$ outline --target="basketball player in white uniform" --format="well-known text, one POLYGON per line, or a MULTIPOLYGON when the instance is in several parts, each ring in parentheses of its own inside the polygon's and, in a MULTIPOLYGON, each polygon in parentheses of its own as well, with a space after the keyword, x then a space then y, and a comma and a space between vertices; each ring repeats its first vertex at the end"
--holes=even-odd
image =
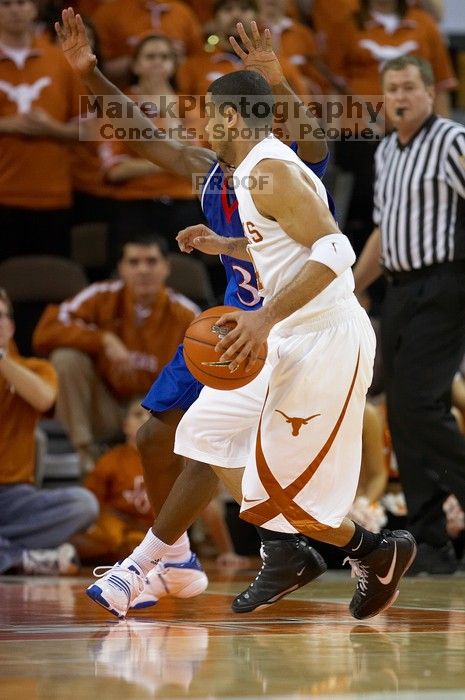
POLYGON ((361 460, 363 413, 366 393, 371 381, 375 344, 371 323, 353 294, 354 284, 351 266, 356 259, 348 239, 339 231, 327 205, 326 191, 320 181, 289 148, 270 134, 259 140, 249 140, 255 129, 271 129, 272 94, 259 74, 240 71, 219 78, 210 87, 212 103, 217 107, 210 117, 206 131, 219 159, 235 167, 234 183, 246 239, 220 239, 207 230, 201 237, 195 227, 179 234, 180 249, 252 256, 263 288, 264 304, 260 311, 227 313, 216 324, 221 327, 233 322, 237 325, 216 345, 222 361, 230 361, 231 372, 243 361, 251 366, 264 339, 268 342, 268 358, 260 375, 246 387, 228 392, 205 388, 179 423, 174 452, 227 469, 246 466, 243 481, 242 518, 277 531, 301 533, 343 549, 359 581, 349 609, 357 619, 369 618, 390 606, 398 596, 398 582, 415 558, 416 544, 408 531, 372 533, 346 518, 356 493, 361 460))

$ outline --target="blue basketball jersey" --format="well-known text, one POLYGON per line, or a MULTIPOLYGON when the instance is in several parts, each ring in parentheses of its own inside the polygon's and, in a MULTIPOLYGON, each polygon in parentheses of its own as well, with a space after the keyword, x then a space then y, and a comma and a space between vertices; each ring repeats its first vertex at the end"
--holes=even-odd
MULTIPOLYGON (((233 188, 228 187, 226 178, 218 162, 211 167, 202 190, 201 201, 202 209, 210 228, 219 235, 226 237, 238 238, 244 235, 243 229, 238 212, 238 204, 233 188)), ((260 307, 262 300, 258 293, 256 276, 252 262, 245 261, 228 256, 221 256, 221 261, 225 269, 227 283, 224 298, 224 304, 248 310, 260 307)), ((305 163, 320 178, 325 174, 329 159, 329 153, 324 160, 318 163, 305 163)), ((328 200, 333 214, 335 208, 328 192, 328 200)), ((297 153, 297 144, 293 143, 290 147, 297 153)))

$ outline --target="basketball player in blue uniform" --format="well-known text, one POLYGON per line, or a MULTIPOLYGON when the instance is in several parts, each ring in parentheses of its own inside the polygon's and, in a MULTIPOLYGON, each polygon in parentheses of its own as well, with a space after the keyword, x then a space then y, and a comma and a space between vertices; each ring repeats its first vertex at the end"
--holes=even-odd
MULTIPOLYGON (((208 581, 195 555, 191 553, 186 531, 194 519, 200 515, 217 490, 218 480, 209 465, 189 461, 183 470, 183 461, 172 452, 176 427, 184 413, 197 398, 203 386, 186 369, 181 346, 170 364, 166 366, 142 403, 152 414, 138 436, 138 446, 144 467, 145 484, 154 512, 158 514, 155 524, 135 551, 87 590, 89 596, 118 617, 124 617, 128 609, 151 606, 163 595, 191 597, 205 591, 208 581), (163 559, 156 567, 150 553, 151 543, 154 539, 170 544, 163 559)), ((235 237, 244 235, 233 188, 228 186, 228 177, 232 175, 228 164, 218 162, 213 151, 176 141, 153 138, 153 140, 131 143, 138 154, 173 173, 202 180, 201 201, 204 214, 210 227, 220 236, 235 237)), ((263 566, 256 579, 232 604, 235 612, 249 612, 261 605, 272 603, 320 575, 327 569, 324 561, 303 537, 257 528, 262 539, 263 566)), ((256 70, 264 76, 278 95, 289 99, 296 117, 286 123, 290 138, 299 136, 301 124, 318 126, 284 79, 279 62, 272 49, 269 29, 260 35, 255 23, 251 23, 251 39, 239 23, 237 28, 243 47, 232 38, 231 43, 247 69, 256 70)), ((94 94, 117 96, 124 104, 129 100, 98 71, 80 18, 71 9, 63 11, 63 27, 56 26, 66 58, 94 94)), ((222 260, 226 273, 227 285, 224 300, 225 304, 251 310, 261 305, 253 264, 225 256, 222 260)), ((307 140, 299 145, 299 154, 319 177, 323 175, 329 158, 325 142, 307 140)), ((127 125, 147 128, 147 118, 140 112, 127 125)), ((236 481, 225 484, 240 503, 240 484, 236 481)))

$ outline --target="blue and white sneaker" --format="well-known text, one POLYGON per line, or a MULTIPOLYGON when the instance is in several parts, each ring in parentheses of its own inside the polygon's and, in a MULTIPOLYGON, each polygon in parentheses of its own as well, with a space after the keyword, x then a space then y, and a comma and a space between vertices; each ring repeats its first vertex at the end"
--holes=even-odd
POLYGON ((119 562, 111 567, 106 566, 96 567, 93 572, 94 576, 98 577, 100 580, 94 583, 86 589, 86 594, 93 600, 118 618, 124 619, 131 605, 142 592, 145 586, 145 580, 141 572, 136 566, 122 567, 120 562, 119 562))
POLYGON ((208 579, 196 555, 192 554, 188 561, 180 563, 167 561, 158 563, 146 578, 145 588, 130 606, 133 609, 141 609, 155 605, 161 597, 169 595, 179 598, 188 598, 196 596, 204 592, 208 585, 208 579))

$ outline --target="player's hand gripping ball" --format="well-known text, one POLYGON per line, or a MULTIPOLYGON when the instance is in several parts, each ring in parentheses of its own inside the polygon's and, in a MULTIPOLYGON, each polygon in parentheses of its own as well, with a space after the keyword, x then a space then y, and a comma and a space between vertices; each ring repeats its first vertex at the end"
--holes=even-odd
POLYGON ((230 361, 220 362, 220 355, 214 350, 217 344, 233 326, 218 327, 215 322, 226 313, 237 311, 236 307, 224 306, 218 306, 206 310, 194 319, 186 331, 184 342, 184 357, 189 370, 195 378, 203 384, 215 389, 226 390, 233 390, 248 384, 259 374, 265 362, 267 353, 267 344, 263 343, 258 354, 257 359, 250 372, 245 372, 246 362, 243 362, 235 372, 230 372, 229 367, 230 361))

